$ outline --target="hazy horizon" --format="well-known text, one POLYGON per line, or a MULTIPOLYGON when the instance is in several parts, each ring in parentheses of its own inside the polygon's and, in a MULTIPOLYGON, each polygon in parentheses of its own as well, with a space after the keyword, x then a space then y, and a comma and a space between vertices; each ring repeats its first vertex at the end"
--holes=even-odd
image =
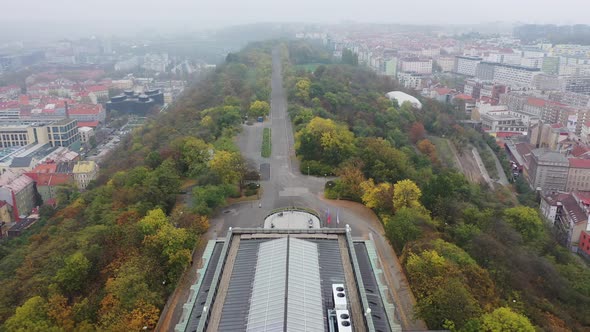
POLYGON ((334 24, 349 21, 364 23, 428 25, 469 25, 501 22, 507 25, 516 23, 559 24, 590 24, 590 18, 586 14, 590 8, 590 3, 583 0, 561 0, 559 6, 551 6, 555 2, 550 0, 521 0, 515 3, 511 0, 498 0, 493 3, 486 2, 478 3, 467 0, 450 0, 443 2, 431 0, 394 4, 390 1, 380 0, 370 0, 359 3, 348 0, 336 1, 301 0, 292 2, 282 2, 263 0, 212 2, 200 3, 184 0, 168 0, 163 5, 134 0, 117 1, 111 0, 84 2, 26 0, 7 2, 0 13, 0 41, 43 40, 62 38, 72 38, 94 35, 102 36, 111 35, 130 36, 146 30, 162 34, 187 32, 208 29, 214 29, 245 24, 266 23, 334 24))

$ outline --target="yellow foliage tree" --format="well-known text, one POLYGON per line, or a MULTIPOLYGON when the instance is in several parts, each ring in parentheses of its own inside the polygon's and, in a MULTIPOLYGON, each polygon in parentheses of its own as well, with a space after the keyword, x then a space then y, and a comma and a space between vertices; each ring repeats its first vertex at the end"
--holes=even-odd
POLYGON ((126 317, 128 331, 138 331, 142 330, 146 327, 151 330, 154 329, 158 321, 159 317, 160 310, 153 305, 144 301, 139 301, 135 309, 130 312, 126 317))
POLYGON ((266 116, 269 114, 270 110, 270 106, 268 102, 264 101, 257 100, 253 102, 250 104, 249 115, 255 117, 262 116, 266 116))
POLYGON ((394 186, 393 195, 393 205, 396 210, 398 210, 405 207, 410 208, 422 208, 419 200, 422 194, 418 186, 412 181, 407 179, 396 182, 394 186))
POLYGON ((225 151, 221 150, 222 151, 216 151, 213 157, 209 162, 209 166, 211 170, 217 173, 224 184, 234 184, 238 183, 242 176, 243 172, 243 163, 241 159, 240 155, 234 152, 225 151))
POLYGON ((307 79, 300 79, 296 84, 296 96, 304 102, 308 101, 310 97, 310 92, 311 82, 307 79))
POLYGON ((362 191, 362 201, 367 207, 383 211, 393 211, 393 186, 389 183, 385 182, 376 185, 372 179, 368 179, 370 180, 365 181, 360 184, 362 191))

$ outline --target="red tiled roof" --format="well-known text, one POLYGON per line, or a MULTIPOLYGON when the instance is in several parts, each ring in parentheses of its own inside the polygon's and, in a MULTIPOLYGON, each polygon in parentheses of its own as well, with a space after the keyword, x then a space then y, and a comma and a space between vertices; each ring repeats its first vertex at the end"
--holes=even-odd
POLYGON ((578 157, 590 151, 590 148, 580 145, 575 145, 572 150, 571 153, 574 157, 578 157))
POLYGON ((572 193, 581 201, 585 204, 588 205, 590 205, 590 192, 588 191, 576 191, 572 193))
POLYGON ((439 88, 435 89, 435 90, 438 95, 445 95, 450 93, 454 90, 447 88, 439 88))
POLYGON ((459 94, 454 96, 455 99, 468 100, 472 100, 473 98, 473 97, 467 94, 459 94))
POLYGON ((515 136, 519 136, 523 134, 516 132, 496 132, 496 137, 502 137, 500 138, 515 136))
POLYGON ((72 115, 98 114, 102 111, 102 107, 100 105, 82 104, 76 104, 69 107, 68 113, 72 115))
POLYGON ((108 87, 107 87, 103 85, 91 85, 93 86, 89 86, 85 87, 85 90, 90 92, 107 91, 108 91, 108 87))
POLYGON ((0 102, 0 110, 5 109, 17 108, 19 105, 19 103, 20 102, 11 100, 11 101, 4 102, 0 102))
POLYGON ((538 107, 543 107, 545 106, 547 101, 543 99, 533 97, 529 97, 527 101, 527 104, 538 107))
POLYGON ((77 126, 80 127, 97 127, 99 125, 99 121, 78 121, 77 126))
POLYGON ((572 158, 568 158, 570 167, 575 168, 590 168, 590 159, 584 159, 572 158))

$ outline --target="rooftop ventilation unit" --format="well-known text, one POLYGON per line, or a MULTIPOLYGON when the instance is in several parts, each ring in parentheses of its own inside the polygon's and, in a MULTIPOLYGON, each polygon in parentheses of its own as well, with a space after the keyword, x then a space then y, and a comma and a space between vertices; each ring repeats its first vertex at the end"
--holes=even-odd
POLYGON ((332 284, 333 293, 334 307, 337 310, 346 310, 347 308, 347 297, 345 291, 344 284, 332 284))
POLYGON ((352 332, 352 326, 350 314, 348 310, 336 310, 337 326, 338 332, 352 332))

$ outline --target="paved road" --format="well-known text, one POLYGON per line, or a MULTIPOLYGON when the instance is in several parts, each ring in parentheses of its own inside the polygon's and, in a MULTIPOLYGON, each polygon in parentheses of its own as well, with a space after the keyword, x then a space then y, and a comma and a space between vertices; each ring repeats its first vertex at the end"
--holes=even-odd
MULTIPOLYGON (((260 200, 235 204, 224 209, 211 221, 211 227, 205 237, 209 239, 225 236, 229 227, 262 227, 264 218, 271 210, 282 207, 299 206, 310 208, 318 211, 324 222, 324 227, 342 227, 346 224, 351 225, 353 237, 365 239, 373 238, 376 248, 381 260, 385 279, 393 291, 392 295, 399 307, 398 315, 404 329, 413 330, 426 330, 424 322, 412 320, 414 299, 396 255, 384 236, 384 231, 380 222, 373 212, 361 204, 344 201, 331 201, 323 198, 323 189, 327 179, 323 177, 304 176, 299 171, 299 165, 295 156, 293 131, 287 112, 286 94, 283 87, 281 63, 279 53, 274 50, 273 55, 271 87, 271 110, 269 119, 265 122, 251 125, 244 125, 243 131, 237 136, 237 143, 243 155, 250 164, 270 166, 270 176, 261 182, 262 193, 260 200), (270 158, 261 157, 262 132, 265 127, 271 128, 272 153, 270 158), (326 224, 324 216, 328 209, 332 216, 330 224, 326 224)), ((180 317, 182 305, 188 296, 188 285, 185 291, 175 292, 182 294, 173 297, 178 299, 167 305, 174 314, 162 315, 170 318, 170 322, 177 322, 180 317)), ((191 270, 187 279, 196 280, 196 273, 191 270)), ((159 329, 166 332, 167 324, 160 324, 159 329)), ((195 256, 200 257, 198 251, 195 256)), ((193 269, 197 268, 196 263, 193 269)))
POLYGON ((353 237, 365 239, 373 238, 384 268, 386 280, 394 292, 393 296, 399 305, 399 315, 404 329, 426 330, 424 322, 412 320, 414 299, 396 255, 384 236, 384 230, 379 220, 371 210, 357 203, 327 200, 322 197, 325 183, 329 178, 302 175, 299 170, 299 164, 295 156, 293 130, 287 111, 286 95, 283 85, 280 59, 278 52, 273 52, 271 107, 270 117, 266 122, 244 127, 243 131, 238 137, 238 144, 244 157, 251 163, 257 165, 270 164, 270 179, 260 182, 263 193, 259 201, 242 203, 227 208, 216 218, 212 221, 213 232, 220 237, 225 236, 228 227, 261 227, 265 216, 273 209, 290 206, 301 206, 317 210, 324 221, 324 227, 342 227, 346 224, 351 225, 353 237), (262 158, 260 154, 262 141, 262 130, 265 126, 271 128, 272 153, 270 158, 262 158), (330 211, 332 216, 330 225, 325 222, 325 212, 330 211))

